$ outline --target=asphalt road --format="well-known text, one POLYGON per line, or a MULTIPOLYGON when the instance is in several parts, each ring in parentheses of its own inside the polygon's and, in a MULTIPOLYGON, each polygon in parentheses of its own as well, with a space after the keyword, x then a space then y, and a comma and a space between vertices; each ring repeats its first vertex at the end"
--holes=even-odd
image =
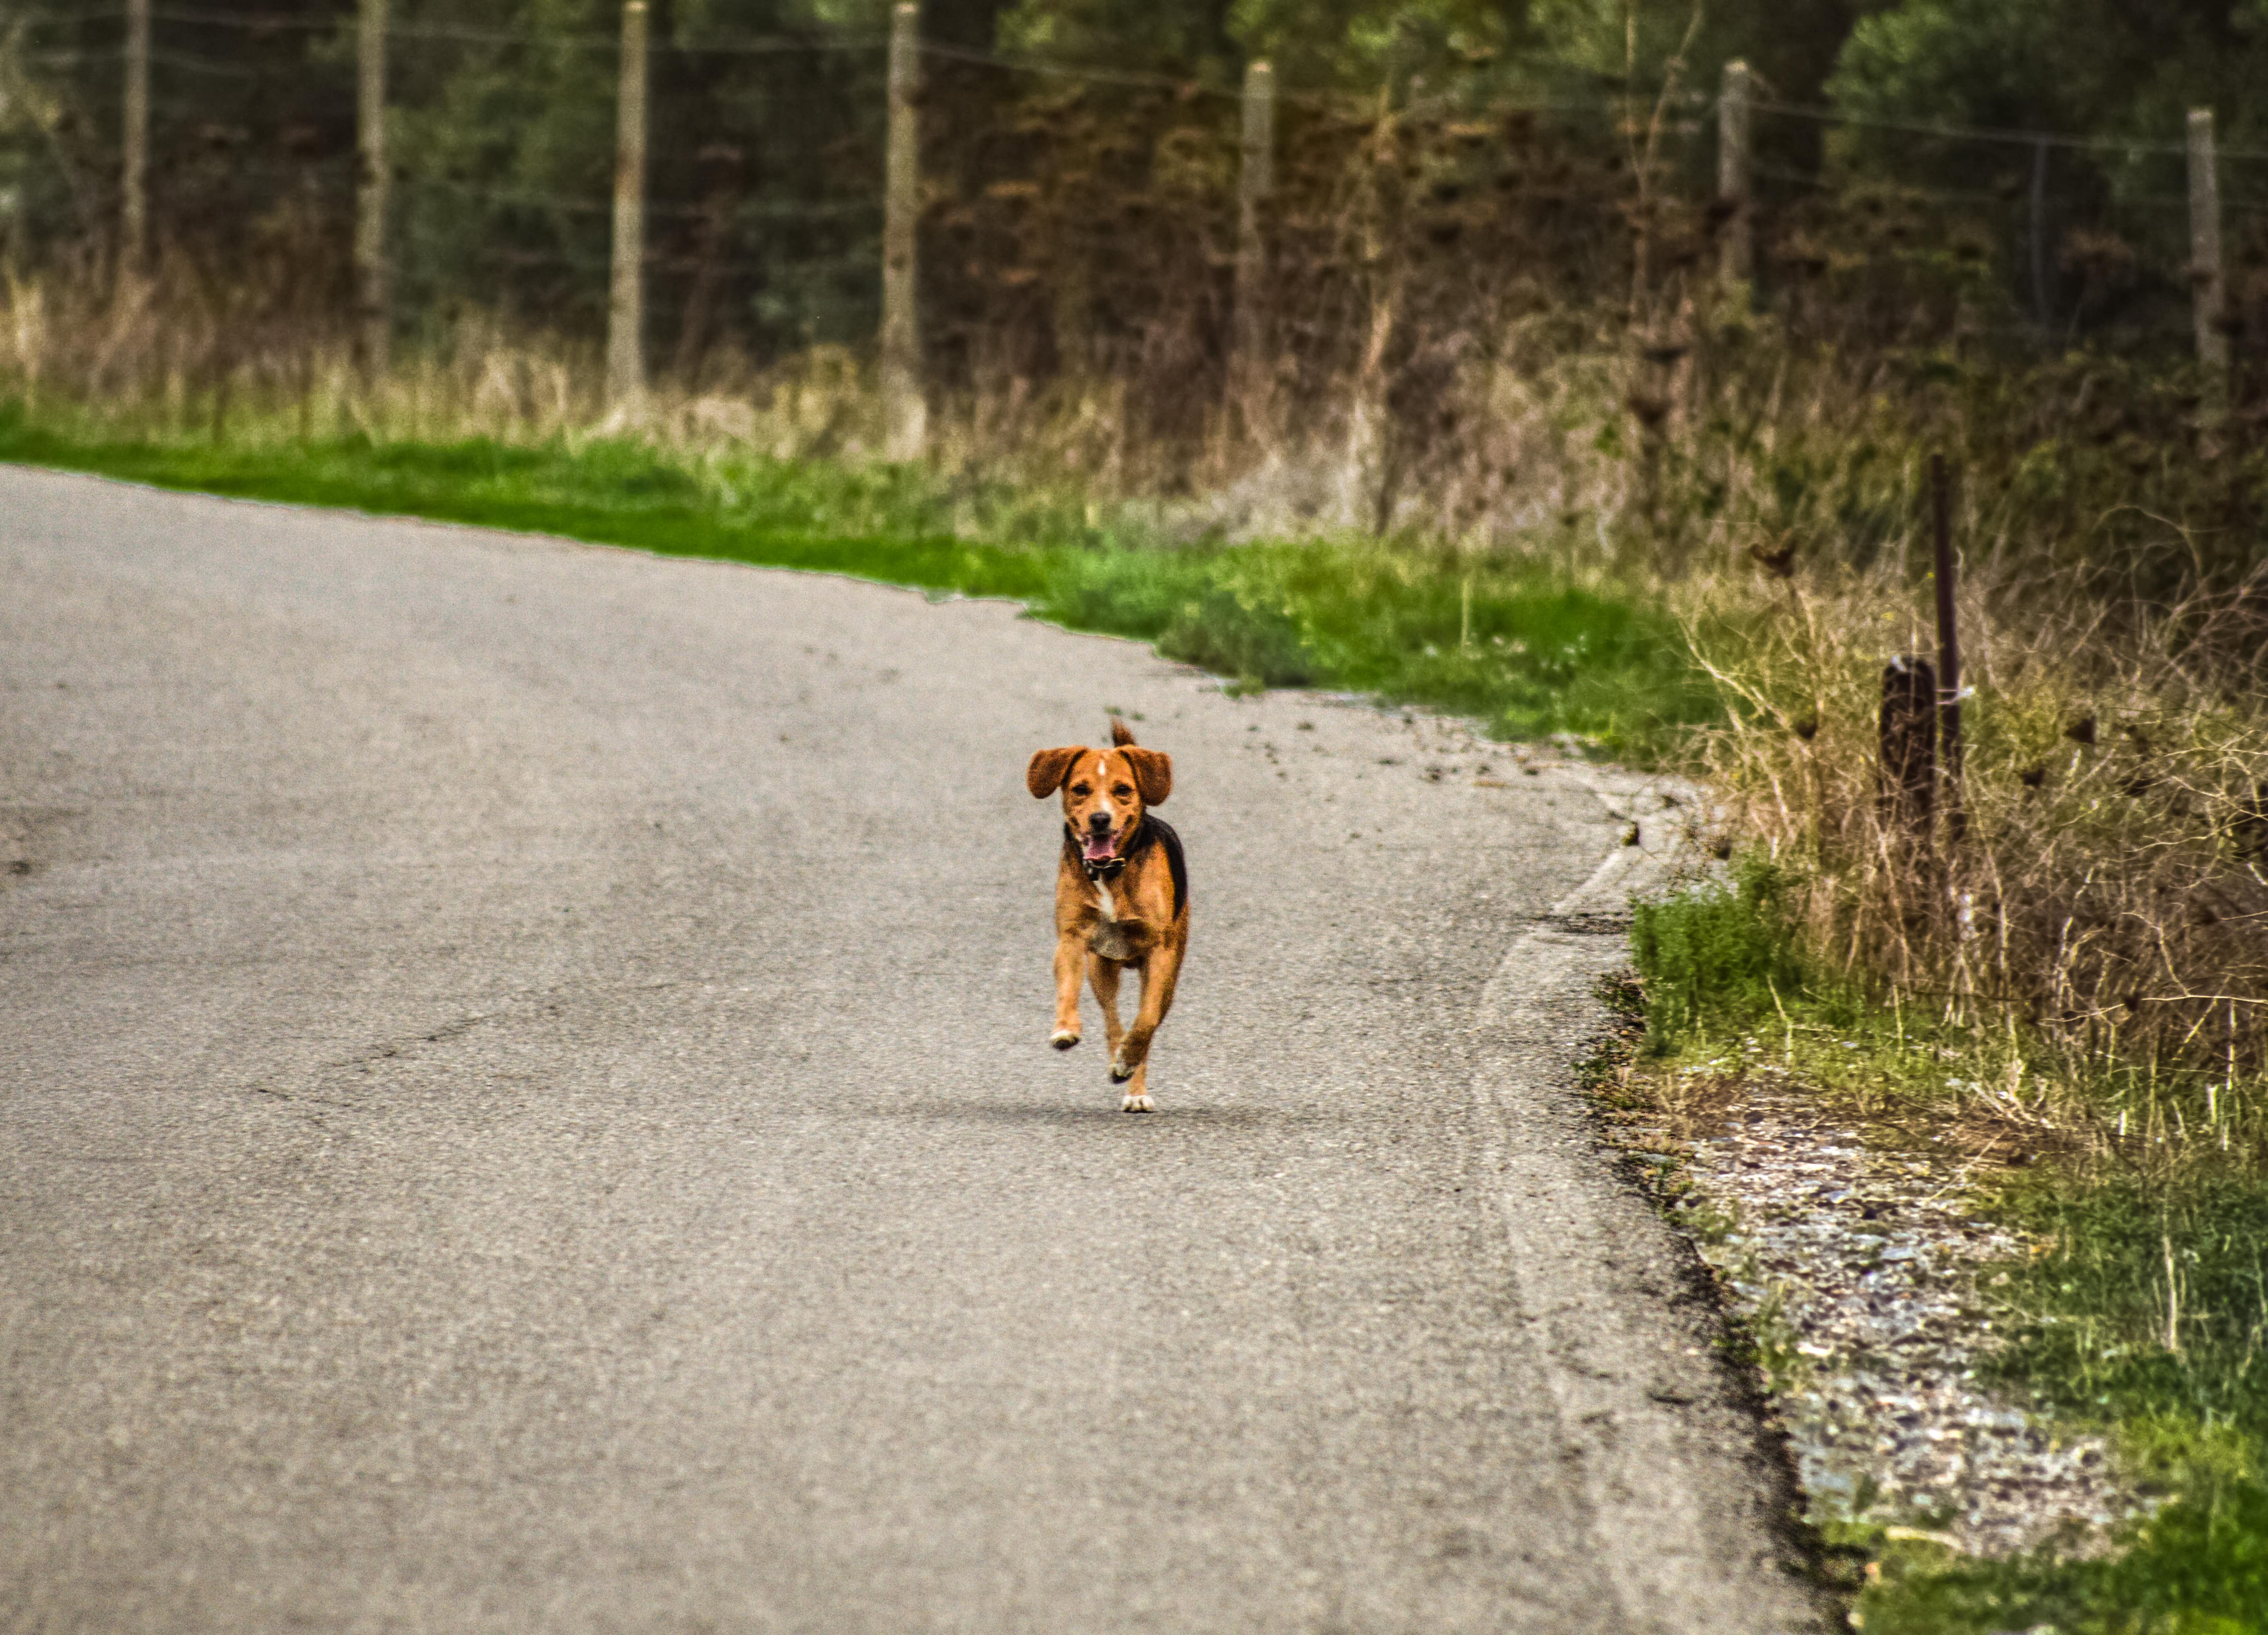
POLYGON ((1817 1626, 1772 1524, 1786 1495, 1719 1362, 1674 1246, 1592 1146, 1566 1072, 1616 939, 1546 910, 1614 906, 1623 824, 1579 769, 1527 775, 1436 725, 1295 694, 1239 701, 1138 647, 873 586, 453 529, 220 502, 0 468, 0 1628, 11 1631, 518 1631, 1107 1632, 1770 1631, 1817 1626), (1032 749, 1100 737, 1110 705, 1176 759, 1171 816, 1189 843, 1195 931, 1179 1004, 1152 1057, 1158 1116, 1122 1116, 1101 1049, 1048 1049, 1055 812, 1021 787, 1032 749))

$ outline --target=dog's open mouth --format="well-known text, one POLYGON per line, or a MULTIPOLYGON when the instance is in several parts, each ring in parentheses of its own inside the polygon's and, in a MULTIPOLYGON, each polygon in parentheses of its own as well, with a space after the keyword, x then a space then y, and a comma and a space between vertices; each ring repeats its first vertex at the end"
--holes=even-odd
POLYGON ((1084 859, 1088 862, 1108 862, 1116 858, 1121 837, 1118 834, 1088 834, 1082 837, 1082 846, 1084 859))

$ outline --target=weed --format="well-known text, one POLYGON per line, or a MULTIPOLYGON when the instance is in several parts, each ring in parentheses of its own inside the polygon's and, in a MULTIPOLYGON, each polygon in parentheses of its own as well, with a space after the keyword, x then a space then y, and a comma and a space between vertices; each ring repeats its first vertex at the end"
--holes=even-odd
POLYGON ((1624 1094, 1629 1077, 1628 1071, 1645 1027, 1644 990, 1634 972, 1624 970, 1609 974, 1596 983, 1594 994, 1607 1008, 1608 1023, 1580 1057, 1575 1067, 1576 1084, 1584 1093, 1610 1108, 1625 1108, 1630 1105, 1624 1094))

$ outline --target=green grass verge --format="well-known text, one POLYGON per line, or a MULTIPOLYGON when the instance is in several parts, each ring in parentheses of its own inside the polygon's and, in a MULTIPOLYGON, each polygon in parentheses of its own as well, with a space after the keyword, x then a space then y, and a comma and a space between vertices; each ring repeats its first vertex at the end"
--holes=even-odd
MULTIPOLYGON (((2012 1561, 1977 1562, 1864 1525, 1837 1528, 1835 1540, 1873 1561, 1855 1614, 1867 1635, 1975 1635, 2049 1630, 2058 1635, 2241 1635, 2268 1631, 2268 1175, 2199 1139, 2177 1151, 2146 1143, 2130 1158, 2083 1163, 2049 1156, 1987 1193, 1985 1209, 2044 1245, 2044 1252, 2010 1263, 1992 1289, 2004 1342, 1987 1366, 2010 1394, 2113 1435, 2124 1472, 2162 1506, 2118 1535, 2116 1553, 2086 1559, 2055 1546, 2012 1561)), ((1810 970, 1784 908, 1786 877, 1759 859, 1743 859, 1728 885, 1697 889, 1638 910, 1632 949, 1646 994, 1646 1050, 1666 1060, 1719 1059, 1745 1041, 1786 1058, 1797 1079, 1861 1110, 1896 1111, 1904 1123, 1950 1079, 1980 1079, 2005 1070, 2007 1045, 1894 1013, 1810 970)), ((2199 1129, 2207 1089, 2138 1069, 2103 1069, 2105 1101, 2139 1099, 2125 1077, 2140 1073, 2161 1109, 2194 1101, 2186 1117, 2164 1123, 2199 1129)))
POLYGON ((1022 600, 1036 616, 1071 628, 1151 640, 1163 653, 1256 685, 1325 685, 1474 716, 1506 739, 1574 733, 1626 759, 1655 757, 1683 726, 1714 718, 1716 705, 1669 614, 1642 593, 1523 559, 1469 564, 1440 553, 1373 542, 1169 546, 1092 519, 1086 507, 1026 502, 996 489, 944 483, 915 468, 780 462, 755 457, 681 459, 638 441, 602 439, 523 446, 478 439, 443 445, 273 439, 213 444, 127 438, 63 415, 27 416, 20 405, 0 407, 0 460, 96 473, 163 487, 536 532, 659 552, 847 574, 939 592, 1022 600))

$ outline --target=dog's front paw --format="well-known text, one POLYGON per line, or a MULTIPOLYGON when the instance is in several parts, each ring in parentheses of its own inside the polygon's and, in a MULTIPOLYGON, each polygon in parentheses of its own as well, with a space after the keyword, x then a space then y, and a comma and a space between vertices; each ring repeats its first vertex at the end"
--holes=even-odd
POLYGON ((1122 1111, 1127 1113, 1147 1113, 1154 1110, 1152 1098, 1146 1094, 1127 1094, 1122 1100, 1122 1111))
POLYGON ((1122 1083, 1132 1078, 1137 1070, 1136 1066, 1127 1061, 1123 1053, 1112 1060, 1108 1073, 1112 1083, 1122 1083))
POLYGON ((1080 1042, 1082 1035, 1077 1030, 1063 1029, 1057 1031, 1051 1035, 1049 1042, 1054 1049, 1059 1051, 1070 1050, 1080 1042))

